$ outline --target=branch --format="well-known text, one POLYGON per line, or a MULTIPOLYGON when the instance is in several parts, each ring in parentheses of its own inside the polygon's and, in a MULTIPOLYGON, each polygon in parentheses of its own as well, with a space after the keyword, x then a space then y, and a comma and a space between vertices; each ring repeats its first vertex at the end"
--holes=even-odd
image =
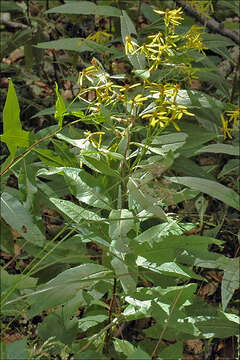
POLYGON ((191 6, 187 4, 186 4, 184 0, 176 0, 176 3, 181 6, 186 13, 193 17, 197 20, 202 24, 205 25, 211 30, 216 33, 218 33, 233 40, 236 44, 240 45, 240 39, 237 33, 225 27, 214 19, 212 18, 207 18, 207 17, 200 14, 191 6))
POLYGON ((30 27, 24 24, 11 21, 9 21, 2 19, 1 22, 1 24, 5 26, 7 31, 15 31, 20 29, 22 30, 27 29, 30 27))

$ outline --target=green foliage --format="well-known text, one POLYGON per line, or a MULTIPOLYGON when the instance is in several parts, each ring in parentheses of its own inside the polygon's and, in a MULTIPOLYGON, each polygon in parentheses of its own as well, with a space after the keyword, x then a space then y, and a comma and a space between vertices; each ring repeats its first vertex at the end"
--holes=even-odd
MULTIPOLYGON (((162 31, 147 37, 139 36, 134 24, 127 12, 112 6, 97 5, 86 0, 50 9, 47 13, 104 15, 119 18, 123 45, 127 56, 134 69, 128 79, 110 74, 96 57, 80 72, 77 83, 80 90, 70 105, 65 103, 56 84, 55 118, 58 124, 34 135, 22 130, 18 100, 11 80, 3 113, 4 131, 1 138, 6 144, 10 153, 3 166, 3 192, 1 196, 2 216, 11 245, 1 244, 3 252, 8 246, 13 252, 13 242, 6 224, 17 233, 15 241, 32 260, 20 274, 9 274, 3 267, 1 273, 3 285, 2 312, 10 315, 15 309, 29 319, 37 315, 48 314, 38 327, 39 345, 29 349, 25 339, 2 347, 6 359, 25 357, 41 359, 46 354, 73 353, 75 359, 141 359, 182 357, 183 340, 221 338, 237 335, 240 328, 231 301, 238 286, 238 258, 231 259, 219 253, 224 242, 206 234, 187 235, 196 225, 171 212, 180 205, 184 206, 194 199, 201 223, 209 202, 218 202, 235 212, 240 207, 236 186, 226 181, 225 176, 236 172, 238 107, 228 103, 229 89, 222 87, 221 100, 188 87, 197 74, 196 66, 200 63, 199 72, 206 70, 204 63, 206 46, 197 27, 182 28, 182 9, 149 12, 150 8, 143 7, 149 18, 158 19, 162 31), (224 270, 221 287, 222 309, 207 304, 196 295, 198 285, 208 281, 198 273, 199 268, 224 270), (120 333, 132 320, 136 321, 151 318, 151 325, 141 328, 142 340, 120 338, 120 333), (50 210, 60 218, 61 227, 54 236, 47 234, 41 217, 43 209, 50 210), (199 154, 223 155, 227 159, 223 168, 201 166, 195 162, 199 154), (10 172, 18 178, 18 189, 11 188, 6 181, 10 172), (94 91, 94 97, 90 100, 87 95, 94 91), (208 194, 208 201, 202 194, 208 194), (211 247, 219 251, 210 251, 211 247)), ((38 47, 58 46, 57 39, 54 44, 39 44, 38 47)), ((72 49, 64 38, 67 50, 76 50, 77 41, 72 49)), ((80 48, 89 45, 89 39, 80 44, 80 48)), ((96 40, 93 53, 100 49, 96 40)), ((116 55, 107 44, 104 48, 116 55)))

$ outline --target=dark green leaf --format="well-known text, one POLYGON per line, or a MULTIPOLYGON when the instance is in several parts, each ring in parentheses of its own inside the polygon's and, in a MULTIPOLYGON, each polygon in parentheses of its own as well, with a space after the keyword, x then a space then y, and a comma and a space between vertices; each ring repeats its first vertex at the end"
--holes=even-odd
POLYGON ((54 13, 71 14, 75 14, 79 15, 80 14, 87 15, 108 16, 112 16, 117 17, 121 16, 121 12, 118 8, 110 6, 101 6, 97 5, 90 1, 83 1, 79 2, 71 2, 64 4, 64 5, 52 8, 49 10, 45 12, 48 13, 54 13))
POLYGON ((187 186, 195 190, 198 190, 211 196, 238 210, 239 210, 239 202, 240 204, 239 196, 236 192, 229 188, 215 181, 200 178, 190 177, 172 177, 168 179, 173 182, 187 186))

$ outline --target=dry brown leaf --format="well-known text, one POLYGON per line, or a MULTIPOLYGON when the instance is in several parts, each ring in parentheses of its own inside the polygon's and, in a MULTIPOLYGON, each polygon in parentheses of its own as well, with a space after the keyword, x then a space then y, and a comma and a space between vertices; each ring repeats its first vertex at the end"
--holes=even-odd
POLYGON ((216 291, 218 287, 219 284, 217 282, 211 281, 213 282, 210 282, 205 285, 200 289, 198 293, 202 298, 213 295, 216 291))
POLYGON ((190 340, 186 340, 185 343, 186 347, 186 351, 188 351, 194 354, 198 354, 202 352, 203 348, 203 344, 204 345, 202 340, 196 339, 192 339, 190 340))
POLYGON ((10 343, 11 343, 15 342, 24 338, 25 336, 22 335, 18 333, 10 334, 12 335, 8 334, 4 333, 6 334, 3 334, 2 341, 7 344, 10 343))

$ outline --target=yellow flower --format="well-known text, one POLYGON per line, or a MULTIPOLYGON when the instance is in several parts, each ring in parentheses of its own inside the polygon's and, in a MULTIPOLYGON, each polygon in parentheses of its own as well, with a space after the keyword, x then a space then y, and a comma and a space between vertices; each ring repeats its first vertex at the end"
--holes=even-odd
POLYGON ((232 123, 233 121, 234 126, 236 126, 236 128, 239 128, 239 123, 238 125, 240 113, 240 107, 236 107, 235 110, 226 111, 226 116, 229 117, 228 119, 224 117, 224 116, 223 112, 220 116, 222 124, 221 130, 222 130, 224 134, 224 138, 226 139, 227 137, 232 138, 231 132, 234 130, 229 127, 231 121, 232 123))
POLYGON ((126 36, 125 39, 125 51, 126 55, 131 54, 129 55, 133 55, 138 51, 138 47, 137 43, 132 40, 129 36, 126 36))
POLYGON ((240 107, 236 107, 235 110, 229 111, 226 112, 226 113, 229 117, 229 122, 233 121, 234 125, 236 125, 237 127, 240 115, 240 107))
POLYGON ((172 10, 166 10, 165 12, 158 10, 154 10, 154 12, 160 15, 165 15, 164 20, 166 26, 170 26, 168 25, 171 24, 174 26, 180 25, 180 20, 183 20, 183 17, 179 16, 183 13, 181 6, 180 8, 172 10))

